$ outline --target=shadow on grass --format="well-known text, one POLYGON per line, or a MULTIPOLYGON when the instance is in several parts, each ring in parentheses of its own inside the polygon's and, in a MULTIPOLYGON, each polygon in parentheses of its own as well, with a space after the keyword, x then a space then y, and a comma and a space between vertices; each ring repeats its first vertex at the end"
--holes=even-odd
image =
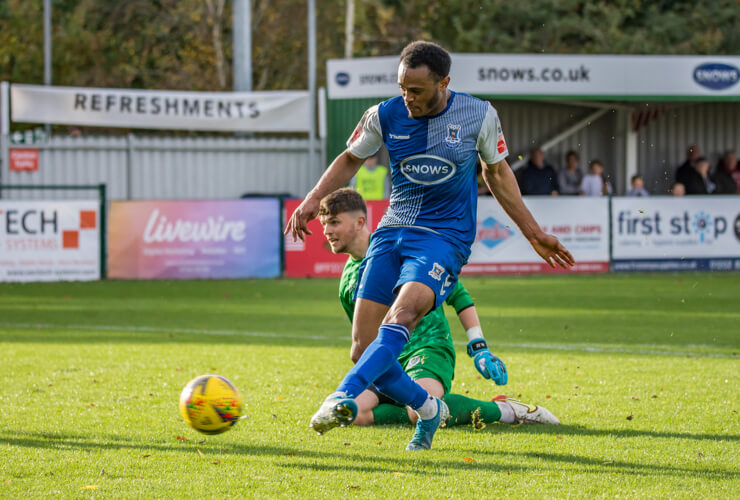
MULTIPOLYGON (((548 434, 554 436, 561 436, 565 435, 625 438, 656 438, 725 441, 740 441, 740 435, 732 434, 696 433, 645 430, 635 429, 601 429, 568 425, 548 426, 544 425, 526 426, 513 426, 500 424, 488 427, 498 433, 515 434, 548 434)), ((446 432, 476 432, 469 425, 449 428, 446 432)))
POLYGON ((585 456, 565 453, 537 452, 523 452, 504 450, 471 450, 476 456, 489 455, 493 462, 482 459, 472 462, 464 461, 462 450, 455 450, 456 459, 441 458, 447 453, 444 449, 410 454, 403 460, 393 456, 382 456, 375 452, 342 452, 318 451, 271 445, 248 445, 229 443, 220 446, 216 443, 179 442, 170 444, 164 443, 143 443, 117 436, 94 438, 88 436, 59 433, 13 432, 0 432, 0 444, 19 447, 50 449, 70 449, 90 451, 109 450, 137 450, 142 453, 149 453, 153 451, 183 453, 228 454, 260 457, 270 461, 272 466, 287 468, 300 468, 321 472, 331 472, 390 473, 398 471, 406 475, 447 475, 470 470, 494 472, 547 472, 547 467, 542 466, 542 461, 551 463, 553 467, 563 464, 579 466, 577 468, 569 467, 569 471, 591 473, 619 472, 644 475, 673 476, 699 475, 712 478, 733 480, 740 477, 740 472, 728 470, 707 470, 698 468, 678 467, 662 464, 646 464, 617 461, 606 461, 585 456), (512 463, 508 457, 533 461, 532 466, 512 463), (320 462, 326 459, 340 459, 342 464, 320 462))

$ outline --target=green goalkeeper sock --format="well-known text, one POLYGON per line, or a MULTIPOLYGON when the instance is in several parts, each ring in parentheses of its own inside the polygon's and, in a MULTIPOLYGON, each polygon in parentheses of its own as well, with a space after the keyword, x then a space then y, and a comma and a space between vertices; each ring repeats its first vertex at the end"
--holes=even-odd
POLYGON ((411 424, 406 407, 402 407, 390 404, 380 404, 373 410, 374 424, 377 425, 405 424, 411 424))
POLYGON ((450 414, 450 418, 447 422, 446 427, 471 424, 477 429, 481 429, 488 423, 498 422, 501 418, 501 411, 497 403, 490 401, 484 401, 472 399, 458 394, 447 394, 442 398, 449 408, 450 414))

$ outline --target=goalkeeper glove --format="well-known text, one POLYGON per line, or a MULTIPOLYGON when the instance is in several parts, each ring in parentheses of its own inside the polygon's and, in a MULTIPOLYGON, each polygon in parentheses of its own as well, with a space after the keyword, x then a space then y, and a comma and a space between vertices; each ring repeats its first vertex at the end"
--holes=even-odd
POLYGON ((470 341, 467 346, 467 352, 470 357, 474 359, 475 367, 484 378, 493 380, 498 385, 506 385, 508 381, 508 376, 505 364, 501 359, 493 355, 489 350, 485 339, 481 338, 477 338, 470 341))

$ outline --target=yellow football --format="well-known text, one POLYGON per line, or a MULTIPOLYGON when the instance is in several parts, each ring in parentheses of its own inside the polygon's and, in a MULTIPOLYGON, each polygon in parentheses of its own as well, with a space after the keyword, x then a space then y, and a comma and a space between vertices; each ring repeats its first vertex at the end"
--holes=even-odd
POLYGON ((236 424, 242 413, 242 399, 236 387, 228 380, 222 376, 209 374, 200 376, 190 381, 182 391, 179 404, 180 412, 184 419, 193 429, 206 434, 218 434, 226 431, 236 424))

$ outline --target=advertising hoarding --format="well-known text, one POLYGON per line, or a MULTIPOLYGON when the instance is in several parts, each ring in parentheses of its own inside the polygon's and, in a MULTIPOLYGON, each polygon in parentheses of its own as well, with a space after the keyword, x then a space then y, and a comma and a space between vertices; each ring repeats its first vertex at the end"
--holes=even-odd
POLYGON ((477 232, 468 264, 463 267, 463 274, 514 274, 564 272, 597 273, 607 272, 609 268, 609 211, 607 198, 564 197, 524 197, 524 202, 545 231, 558 237, 575 258, 576 264, 570 271, 563 271, 560 267, 550 268, 534 250, 515 224, 506 214, 493 197, 480 197, 478 201, 477 232))
POLYGON ((0 206, 0 281, 30 282, 35 281, 80 281, 100 279, 100 235, 99 204, 94 201, 1 201, 0 206))
POLYGON ((269 278, 280 276, 280 217, 279 200, 269 198, 221 201, 134 201, 112 202, 109 220, 108 276, 112 278, 131 279, 196 279, 219 278, 269 278))
MULTIPOLYGON (((323 228, 318 220, 315 219, 309 222, 308 227, 313 234, 306 237, 305 241, 298 240, 294 242, 291 234, 284 236, 285 260, 285 277, 339 277, 348 258, 347 254, 333 254, 323 234, 323 228)), ((368 211, 368 224, 371 229, 375 229, 390 203, 386 200, 366 202, 368 211)), ((284 222, 289 217, 302 201, 298 199, 290 199, 284 201, 284 222)))
MULTIPOLYGON (((603 98, 621 98, 659 96, 698 97, 718 96, 724 99, 740 97, 740 56, 730 56, 574 55, 524 54, 452 54, 450 89, 477 95, 514 96, 573 96, 603 98)), ((375 97, 381 98, 398 95, 397 72, 399 60, 397 56, 368 58, 336 59, 327 61, 327 78, 329 99, 375 97)))
POLYGON ((612 202, 612 226, 613 254, 612 269, 616 271, 670 271, 693 270, 740 270, 740 196, 686 196, 684 197, 614 198, 612 202))

